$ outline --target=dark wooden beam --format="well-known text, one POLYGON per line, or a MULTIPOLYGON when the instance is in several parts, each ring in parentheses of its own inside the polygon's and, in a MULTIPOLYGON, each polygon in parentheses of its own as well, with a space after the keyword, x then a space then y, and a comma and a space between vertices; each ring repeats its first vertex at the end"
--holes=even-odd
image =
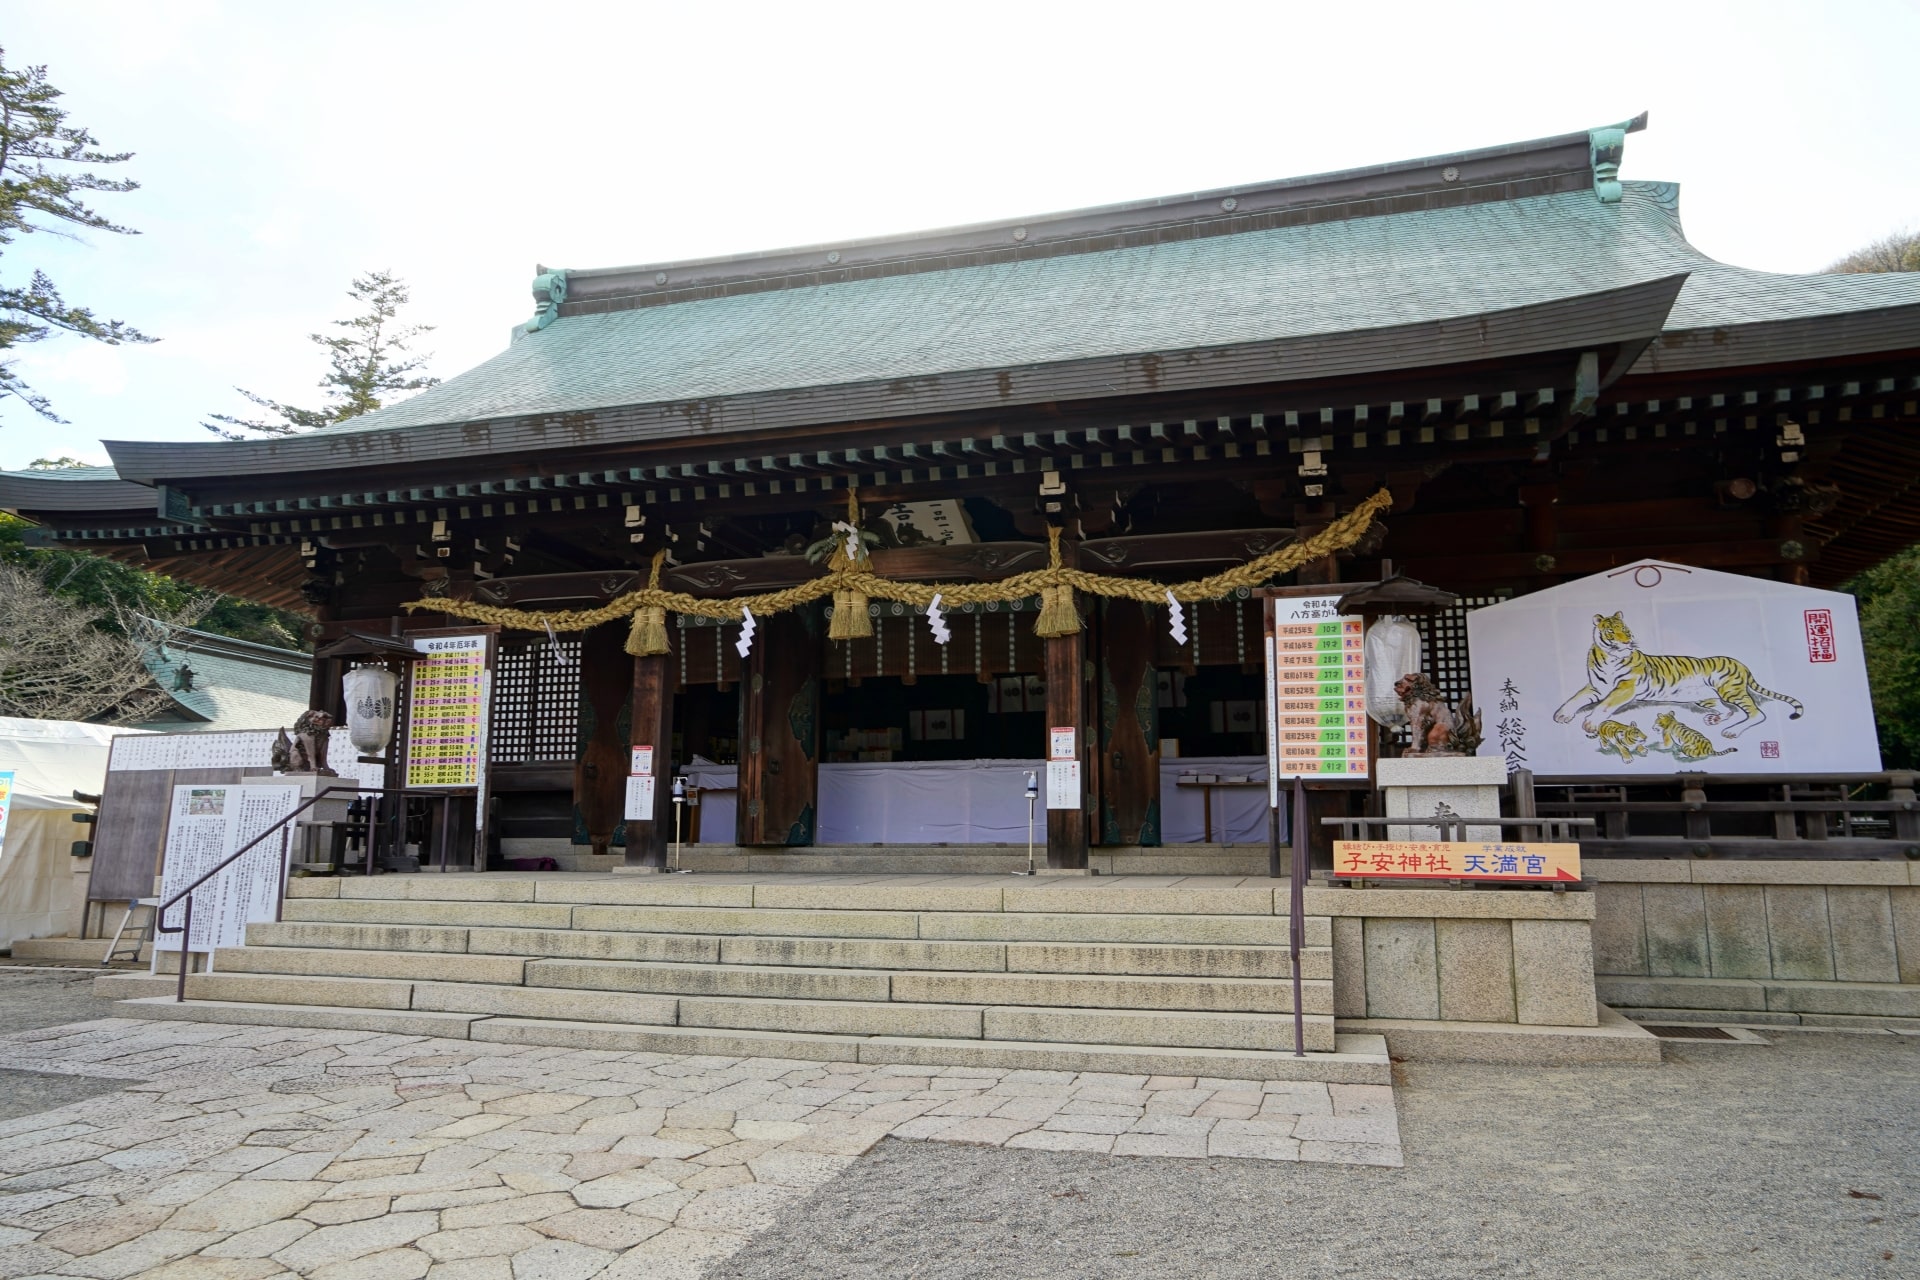
MULTIPOLYGON (((1047 866, 1058 869, 1085 869, 1088 862, 1088 822, 1084 806, 1091 759, 1086 671, 1086 639, 1083 630, 1070 635, 1045 639, 1046 728, 1050 738, 1053 727, 1072 727, 1080 763, 1081 793, 1075 808, 1046 810, 1047 866)), ((1043 781, 1043 804, 1046 789, 1043 781)))
POLYGON ((825 626, 819 609, 807 608, 760 619, 742 682, 737 841, 746 846, 801 846, 814 844, 817 828, 820 686, 825 626))
POLYGON ((674 695, 671 654, 632 658, 629 746, 653 748, 655 800, 652 816, 626 821, 625 865, 632 867, 664 868, 673 834, 674 817, 670 786, 676 761, 671 760, 674 695))
POLYGON ((1134 601, 1112 599, 1101 602, 1097 635, 1099 696, 1096 720, 1097 743, 1092 754, 1097 783, 1097 831, 1099 844, 1157 846, 1162 843, 1161 759, 1156 674, 1149 660, 1158 623, 1153 609, 1134 601))
POLYGON ((631 691, 632 663, 623 648, 628 626, 622 621, 595 626, 584 634, 580 651, 579 725, 582 745, 575 763, 573 792, 576 830, 584 829, 593 854, 610 855, 612 838, 624 819, 624 794, 627 771, 627 737, 620 722, 631 691))

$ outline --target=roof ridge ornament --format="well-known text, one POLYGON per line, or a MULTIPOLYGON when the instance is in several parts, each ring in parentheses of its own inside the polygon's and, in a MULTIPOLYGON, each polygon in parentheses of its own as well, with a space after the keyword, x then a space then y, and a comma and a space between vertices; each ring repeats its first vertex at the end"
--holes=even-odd
POLYGON ((1618 124, 1589 130, 1590 152, 1594 191, 1600 203, 1617 205, 1623 197, 1623 185, 1618 177, 1627 133, 1644 130, 1649 116, 1645 111, 1632 119, 1618 124))
POLYGON ((537 305, 536 313, 524 326, 524 332, 531 334, 544 329, 558 318, 559 308, 567 297, 567 273, 563 270, 541 271, 532 282, 532 292, 537 305))

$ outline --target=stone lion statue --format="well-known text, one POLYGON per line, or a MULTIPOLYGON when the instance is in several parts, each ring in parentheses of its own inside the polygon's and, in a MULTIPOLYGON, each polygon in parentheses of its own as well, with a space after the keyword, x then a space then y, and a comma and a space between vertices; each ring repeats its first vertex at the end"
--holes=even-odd
POLYGON ((1402 676, 1393 686, 1405 709, 1411 735, 1407 757, 1438 757, 1469 756, 1475 754, 1482 739, 1481 718, 1468 699, 1464 697, 1456 707, 1448 707, 1440 690, 1428 674, 1417 672, 1402 676))
POLYGON ((288 773, 308 773, 324 776, 339 776, 327 764, 330 731, 336 724, 329 712, 311 709, 302 713, 294 722, 291 739, 285 729, 280 730, 270 753, 271 766, 277 771, 288 773))

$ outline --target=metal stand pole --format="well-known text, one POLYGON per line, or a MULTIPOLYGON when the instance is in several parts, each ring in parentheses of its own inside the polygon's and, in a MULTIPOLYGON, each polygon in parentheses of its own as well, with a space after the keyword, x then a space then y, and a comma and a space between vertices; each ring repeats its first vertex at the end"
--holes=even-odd
POLYGON ((1293 789, 1293 808, 1291 821, 1292 849, 1289 879, 1289 938, 1295 1047, 1293 1056, 1304 1057, 1304 1021, 1301 953, 1304 941, 1304 883, 1309 873, 1308 806, 1303 777, 1295 777, 1293 789))
POLYGON ((686 798, 684 777, 674 777, 672 784, 672 796, 675 814, 672 858, 674 875, 687 873, 680 867, 683 810, 686 798))
POLYGON ((1035 875, 1035 817, 1038 792, 1037 775, 1029 770, 1026 781, 1026 797, 1028 801, 1027 864, 1024 874, 1030 877, 1035 875))

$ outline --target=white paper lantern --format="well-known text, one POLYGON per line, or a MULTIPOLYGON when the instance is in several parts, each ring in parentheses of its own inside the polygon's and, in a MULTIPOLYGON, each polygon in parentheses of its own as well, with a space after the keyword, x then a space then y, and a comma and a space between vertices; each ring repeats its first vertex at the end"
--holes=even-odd
POLYGON ((377 667, 359 667, 348 672, 343 680, 350 742, 364 754, 378 754, 386 748, 392 736, 395 721, 397 676, 393 672, 377 667))
POLYGON ((1417 627, 1405 617, 1391 615, 1380 618, 1368 630, 1365 637, 1365 683, 1367 710, 1372 719, 1383 726, 1396 727, 1406 722, 1406 712, 1394 686, 1401 677, 1423 670, 1422 641, 1417 627))

